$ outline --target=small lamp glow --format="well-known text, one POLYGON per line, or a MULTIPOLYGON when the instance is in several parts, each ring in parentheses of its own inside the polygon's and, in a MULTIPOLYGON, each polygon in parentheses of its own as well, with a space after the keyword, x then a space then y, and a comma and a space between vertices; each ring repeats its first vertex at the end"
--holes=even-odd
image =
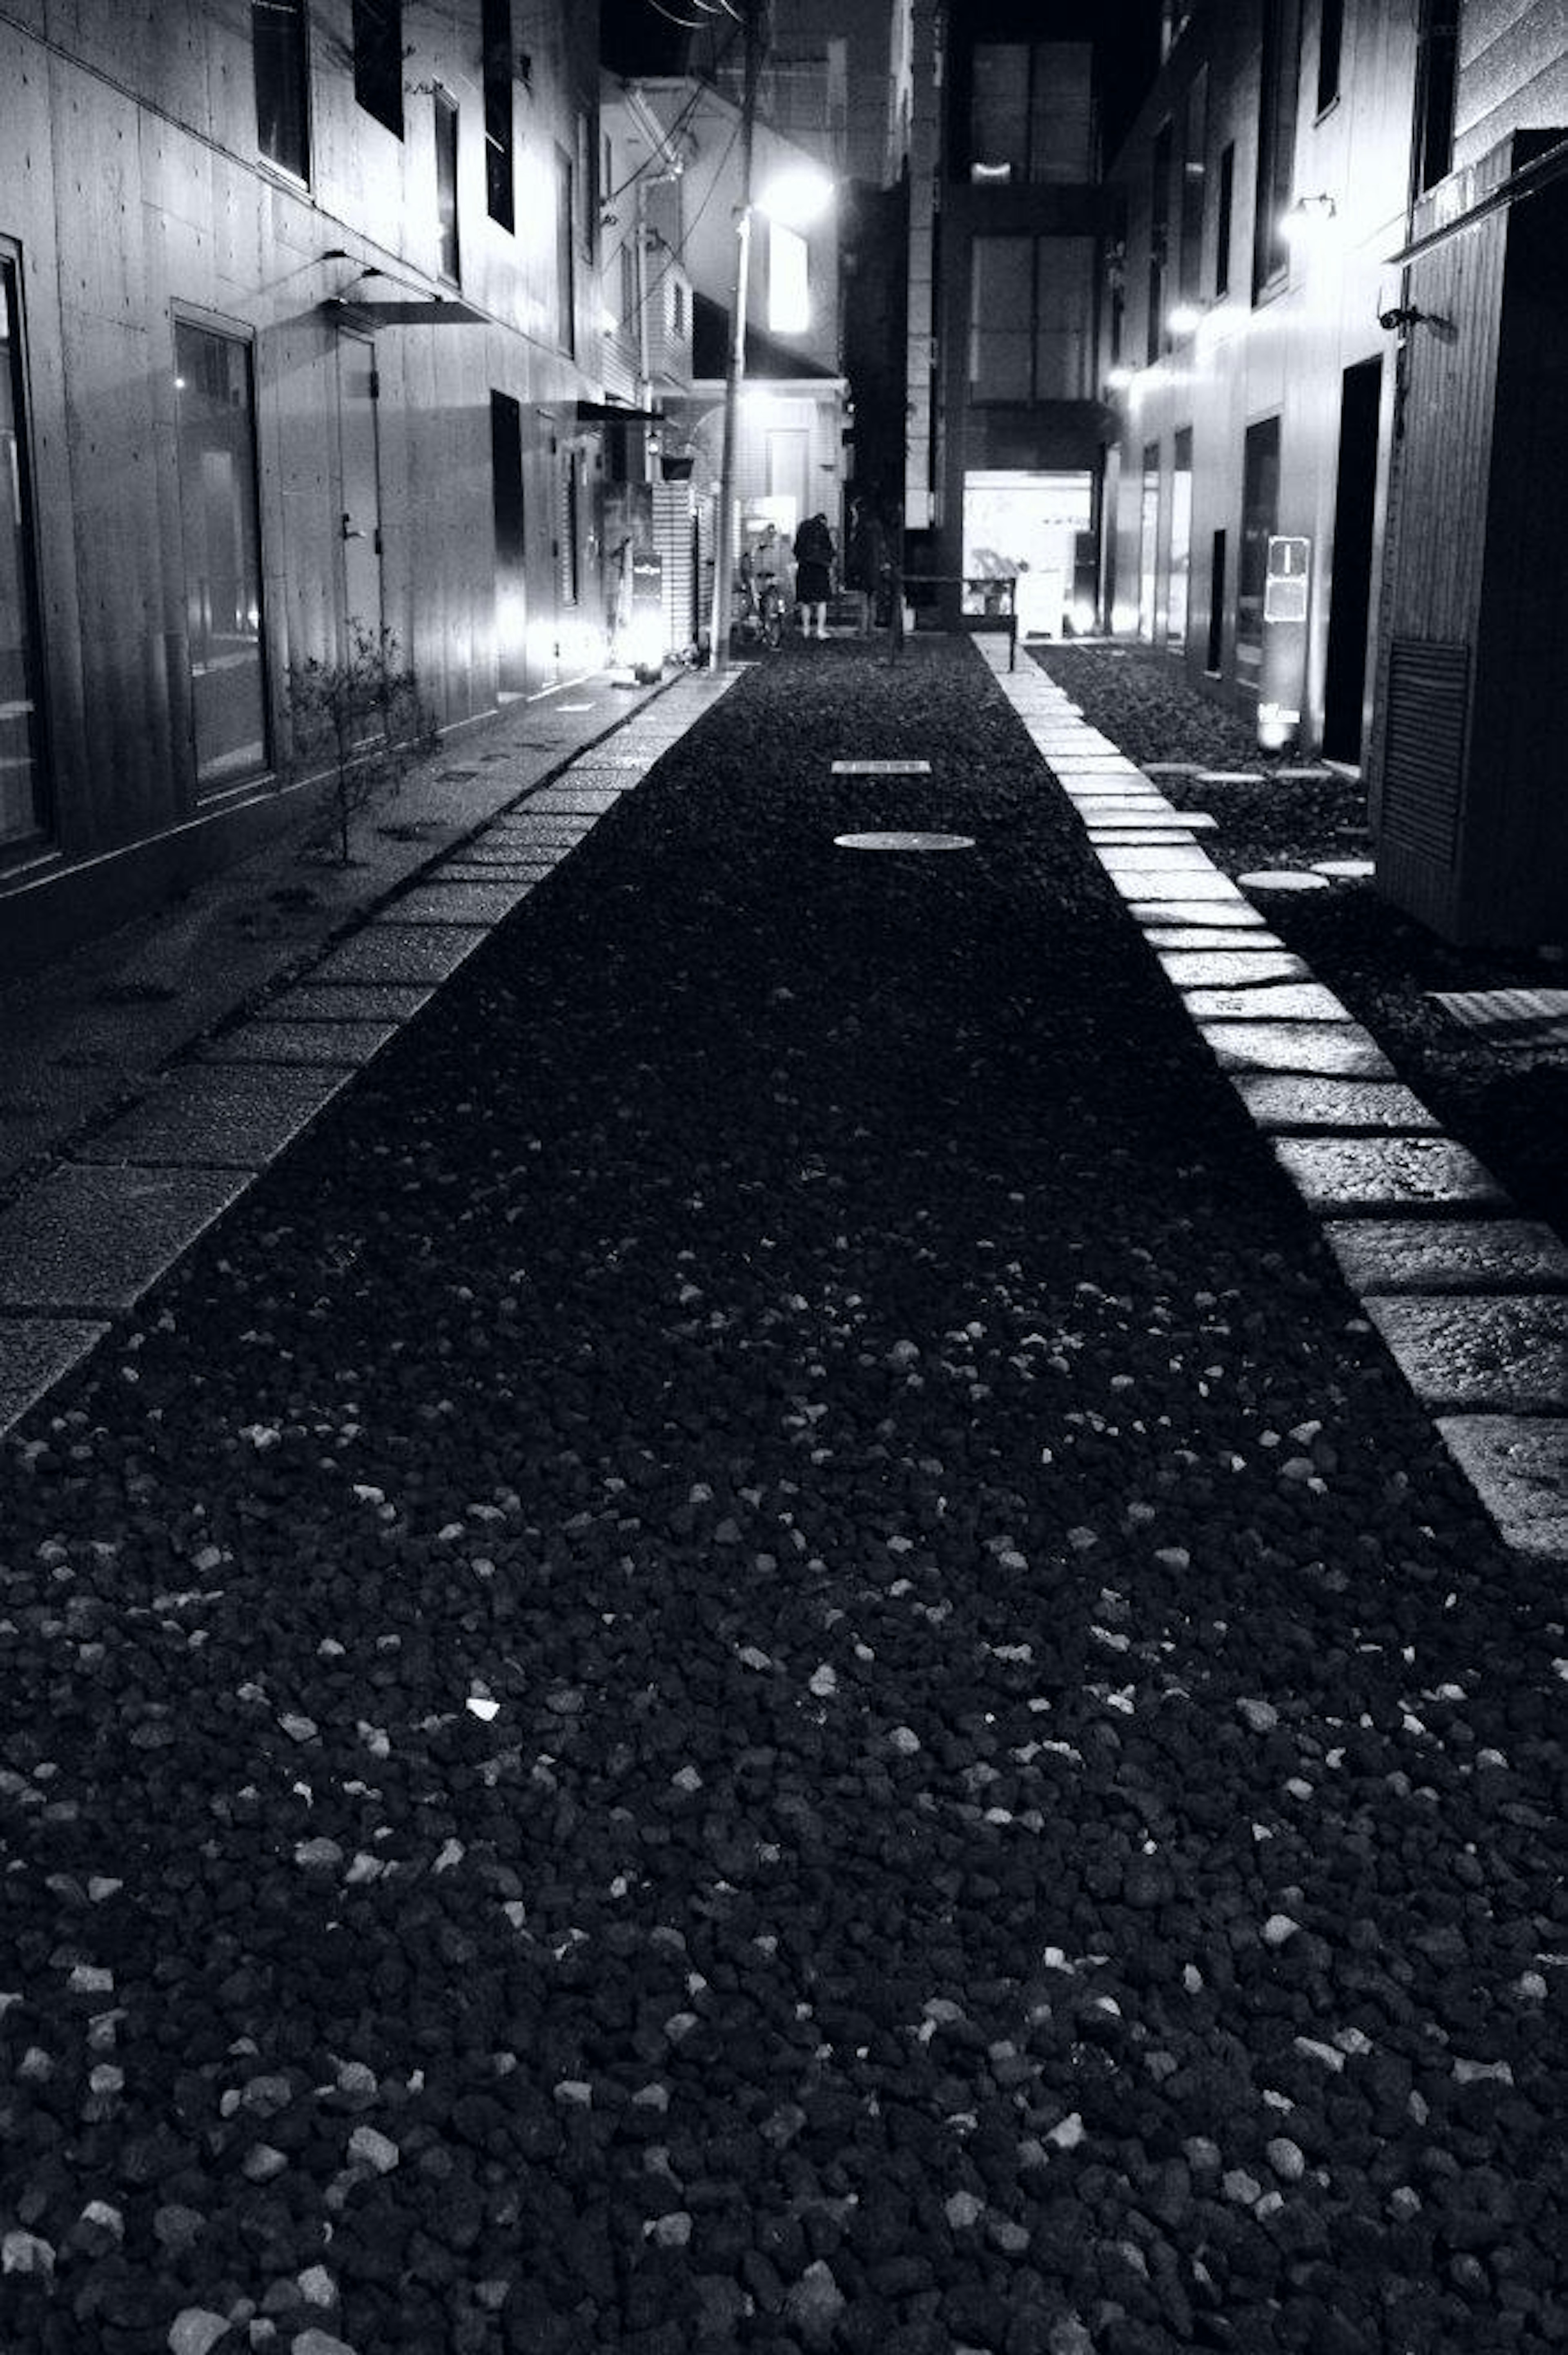
POLYGON ((1334 198, 1326 192, 1301 196, 1283 215, 1281 224, 1284 234, 1294 244, 1320 243, 1338 217, 1338 208, 1334 198))
POLYGON ((757 208, 781 225, 801 229, 820 218, 832 201, 835 185, 828 176, 813 165, 804 162, 783 168, 769 179, 756 197, 757 208))
POLYGON ((1203 314, 1199 306, 1186 302, 1173 306, 1167 314, 1167 327, 1173 336, 1186 336, 1193 334, 1201 323, 1203 314))
POLYGON ((1110 369, 1106 378, 1107 389, 1114 393, 1126 391, 1133 385, 1135 372, 1129 367, 1118 366, 1110 369))

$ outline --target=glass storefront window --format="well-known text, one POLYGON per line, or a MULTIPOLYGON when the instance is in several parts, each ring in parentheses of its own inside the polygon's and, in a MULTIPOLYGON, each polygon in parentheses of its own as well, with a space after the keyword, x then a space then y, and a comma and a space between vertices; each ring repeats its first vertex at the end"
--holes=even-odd
POLYGON ((48 820, 38 687, 37 601, 33 559, 17 281, 15 262, 0 254, 0 847, 27 840, 46 831, 48 820))
POLYGON ((184 321, 175 322, 178 457, 196 771, 198 788, 219 789, 267 765, 266 698, 261 634, 261 591, 256 490, 255 430, 249 349, 244 340, 184 321))

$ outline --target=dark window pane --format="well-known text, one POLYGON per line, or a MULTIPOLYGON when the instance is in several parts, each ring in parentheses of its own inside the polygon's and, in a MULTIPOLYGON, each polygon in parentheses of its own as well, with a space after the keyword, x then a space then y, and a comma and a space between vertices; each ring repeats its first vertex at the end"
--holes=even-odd
POLYGON ((353 35, 355 96, 359 105, 400 138, 403 134, 403 33, 401 0, 353 0, 353 35))
POLYGON ((178 461, 193 728, 197 783, 207 788, 228 784, 267 765, 266 713, 261 635, 261 586, 256 494, 256 453, 249 348, 240 340, 181 321, 175 324, 178 461))
POLYGON ((1293 182, 1299 75, 1300 0, 1265 0, 1264 32, 1254 236, 1253 295, 1255 302, 1266 287, 1286 272, 1289 256, 1283 219, 1293 182))
POLYGON ((263 156, 303 180, 309 177, 307 52, 304 0, 251 0, 252 42, 259 147, 263 156))
POLYGON ((1047 237, 1036 239, 1034 340, 1035 346, 1034 398, 1055 400, 1089 399, 1091 392, 1094 244, 1090 239, 1047 237))
POLYGON ((16 265, 0 256, 0 846, 27 839, 47 828, 46 777, 39 698, 37 613, 16 265))
POLYGON ((562 349, 571 355, 576 349, 574 240, 575 168, 572 157, 557 145, 556 152, 556 272, 557 339, 562 349))
POLYGON ((1418 186, 1424 192, 1447 175, 1452 165, 1457 46, 1457 0, 1425 0, 1423 13, 1422 41, 1418 78, 1416 133, 1418 186))
POLYGON ((440 269, 442 276, 455 282, 461 277, 458 210, 458 107, 445 92, 437 91, 434 101, 434 120, 440 248, 440 269))
POLYGON ((1224 146, 1219 158, 1214 280, 1215 296, 1222 296, 1228 293, 1230 282, 1230 262, 1233 229, 1235 147, 1233 141, 1224 146))
POLYGON ((1339 96, 1343 31, 1343 0, 1320 0, 1317 91, 1317 109, 1319 113, 1339 96))
POLYGON ((1170 190, 1172 148, 1172 126, 1168 123, 1162 125, 1155 139, 1152 155, 1150 218, 1150 250, 1146 336, 1146 363, 1157 361, 1166 344, 1165 320, 1166 280, 1170 227, 1170 190))
POLYGON ((980 43, 973 50, 970 122, 971 174, 976 179, 1021 179, 1026 176, 1029 97, 1029 53, 1025 45, 980 43))
POLYGON ((1200 293, 1202 243, 1206 190, 1207 69, 1200 68, 1189 88, 1184 118, 1180 207, 1180 233, 1177 280, 1178 299, 1190 304, 1200 293))
POLYGON ((1250 427, 1245 435, 1242 527, 1236 600, 1235 654, 1237 678, 1256 683, 1261 670, 1263 615, 1268 539, 1277 531, 1280 470, 1280 429, 1277 416, 1250 427))
POLYGON ((1033 389, 1033 240, 1026 236, 977 237, 972 246, 969 378, 975 400, 1029 401, 1033 389))
POLYGON ((482 22, 483 114, 486 156, 487 208, 490 218, 510 232, 514 229, 514 114, 513 86, 514 59, 510 0, 482 0, 482 22))
POLYGON ((1150 641, 1154 639, 1157 588, 1157 562, 1160 509, 1160 443, 1152 442, 1144 447, 1139 514, 1139 584, 1138 629, 1139 637, 1150 641))

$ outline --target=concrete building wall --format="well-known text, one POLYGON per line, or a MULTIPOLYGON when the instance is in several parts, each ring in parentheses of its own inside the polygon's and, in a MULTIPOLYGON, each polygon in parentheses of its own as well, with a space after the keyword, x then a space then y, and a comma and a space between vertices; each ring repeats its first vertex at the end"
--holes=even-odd
MULTIPOLYGON (((184 875, 245 847, 284 799, 290 664, 342 651, 346 602, 345 486, 338 361, 344 335, 367 336, 376 369, 382 610, 444 725, 493 709, 498 687, 490 394, 509 394, 522 411, 530 684, 545 683, 560 637, 559 486, 579 393, 597 389, 599 299, 588 186, 573 233, 576 314, 568 332, 557 311, 559 157, 590 158, 598 64, 578 12, 561 3, 529 18, 529 81, 514 80, 515 235, 487 217, 478 0, 407 15, 400 138, 355 102, 350 0, 322 0, 309 11, 309 182, 274 167, 259 152, 250 14, 196 0, 126 10, 107 0, 25 0, 0 22, 0 153, 19 162, 0 182, 0 239, 14 261, 23 342, 24 450, 33 493, 42 723, 49 773, 46 830, 0 851, 0 957, 29 958, 124 914, 184 875), (183 528, 175 344, 182 322, 237 339, 252 374, 267 729, 264 754, 216 794, 198 784, 192 739, 191 598, 183 528), (461 285, 441 280, 434 114, 437 86, 456 105, 461 285), (440 295, 448 308, 413 320, 397 308, 440 295)), ((583 562, 592 557, 591 504, 579 500, 583 562)), ((593 452, 578 444, 585 486, 593 483, 593 452)))

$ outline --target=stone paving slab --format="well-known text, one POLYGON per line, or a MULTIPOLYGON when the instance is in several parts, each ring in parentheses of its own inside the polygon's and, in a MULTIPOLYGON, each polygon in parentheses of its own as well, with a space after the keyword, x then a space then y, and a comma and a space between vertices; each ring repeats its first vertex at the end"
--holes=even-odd
POLYGON ((1151 827, 1120 825, 1107 826, 1101 822, 1090 820, 1086 828, 1090 840, 1097 847, 1114 847, 1123 848, 1157 848, 1192 839, 1190 830, 1182 827, 1163 826, 1151 827))
POLYGON ((397 1024, 358 1020, 274 1020, 247 1022, 200 1047, 196 1059, 205 1065, 250 1064, 317 1065, 351 1069, 366 1064, 397 1034, 397 1024))
POLYGON ((382 921, 416 927, 472 924, 477 919, 492 923, 500 922, 527 897, 532 883, 509 881, 502 882, 443 881, 439 876, 402 896, 383 911, 382 921))
POLYGON ((1277 1136, 1271 1139, 1273 1153, 1312 1209, 1346 1213, 1361 1208, 1465 1205, 1475 1209, 1503 1206, 1510 1199, 1494 1177, 1474 1155, 1444 1135, 1359 1138, 1277 1136))
POLYGON ((1275 940, 1260 913, 1233 887, 1230 896, 1215 892, 1201 901, 1188 895, 1134 895, 1129 900, 1128 912, 1143 925, 1150 938, 1156 930, 1170 931, 1179 928, 1206 932, 1222 929, 1233 933, 1239 932, 1262 939, 1275 940))
POLYGON ((1440 1124, 1412 1091, 1398 1082, 1329 1078, 1290 1078, 1236 1071, 1232 1082, 1258 1127, 1272 1133, 1307 1128, 1406 1134, 1437 1131, 1440 1124))
POLYGON ((1561 1295, 1473 1295, 1437 1298, 1412 1295, 1371 1295, 1363 1304, 1413 1389, 1431 1412, 1446 1413, 1561 1414, 1568 1412, 1568 1304, 1561 1295))
POLYGON ((490 935, 488 928, 426 928, 386 926, 377 919, 335 950, 312 974, 317 985, 339 982, 439 983, 450 975, 490 935))
POLYGON ((73 1148, 72 1159, 93 1163, 132 1163, 218 1167, 257 1170, 266 1167, 344 1084, 348 1074, 341 1069, 285 1070, 268 1066, 200 1064, 179 1069, 141 1103, 94 1136, 73 1148))
POLYGON ((0 1317, 0 1433, 11 1429, 33 1405, 88 1356, 111 1327, 105 1323, 79 1318, 0 1317))
POLYGON ((1207 921, 1207 911, 1202 923, 1145 922, 1142 936, 1152 948, 1189 951, 1249 949, 1284 951, 1284 942, 1265 927, 1253 911, 1250 922, 1236 925, 1224 911, 1213 922, 1207 921))
POLYGON ((1116 806, 1107 810, 1080 802, 1076 805, 1080 815, 1092 831, 1108 835, 1122 832, 1146 839, 1157 835, 1179 837, 1212 830, 1217 822, 1206 814, 1165 813, 1163 805, 1151 805, 1153 811, 1160 814, 1146 815, 1135 805, 1116 806))
POLYGON ((588 784, 577 785, 568 779, 529 797, 516 815, 536 813, 599 815, 609 810, 621 797, 618 788, 597 788, 588 784))
POLYGON ((1281 1019, 1296 1022, 1345 1022, 1350 1018, 1341 1002, 1322 985, 1313 982, 1266 984, 1255 989, 1193 988, 1184 993, 1189 1010, 1198 1019, 1281 1019))
POLYGON ((598 814, 581 813, 575 823, 563 814, 518 812, 497 818, 480 839, 483 841, 545 847, 573 847, 591 834, 598 814))
POLYGON ((1544 1223, 1516 1218, 1411 1218, 1326 1220, 1322 1233, 1351 1288, 1361 1295, 1478 1291, 1568 1291, 1568 1249, 1544 1223))
POLYGON ((397 984, 321 982, 313 973, 289 990, 266 1001, 264 1018, 278 1020, 320 1021, 359 1020, 402 1022, 411 1018, 435 995, 431 987, 397 984))
POLYGON ((1210 905, 1245 904, 1235 885, 1217 870, 1164 868, 1157 871, 1140 868, 1111 873, 1108 879, 1137 911, 1146 908, 1161 911, 1158 921, 1170 922, 1169 908, 1203 905, 1206 911, 1201 921, 1215 921, 1207 911, 1210 905))
POLYGON ((527 837, 510 836, 499 840, 488 835, 457 849, 440 871, 449 873, 453 867, 465 867, 477 869, 495 868, 504 870, 520 868, 534 868, 543 862, 532 856, 533 846, 527 837))
POLYGON ((1160 950, 1159 961, 1168 978, 1179 986, 1220 988, 1309 978, 1309 968, 1287 950, 1226 949, 1223 950, 1160 950))
POLYGON ((1198 1027, 1225 1071, 1247 1069, 1272 1072, 1393 1079, 1393 1068, 1369 1033, 1351 1022, 1227 1021, 1202 1020, 1198 1027))
POLYGON ((111 1314, 129 1307, 247 1188, 249 1173, 211 1169, 121 1167, 59 1163, 0 1217, 0 1307, 52 1309, 74 1315, 111 1314))
POLYGON ((1114 845, 1103 847, 1097 854, 1107 871, 1119 875, 1189 876, 1202 877, 1219 873, 1206 852, 1194 844, 1175 842, 1149 852, 1120 848, 1114 845))
POLYGON ((1523 1554, 1568 1561, 1568 1419, 1463 1415, 1436 1418, 1436 1427, 1450 1453, 1499 1527, 1505 1542, 1523 1554))
POLYGON ((478 860, 465 858, 448 860, 427 879, 431 886, 458 884, 486 885, 535 885, 558 863, 557 859, 489 858, 478 860))

